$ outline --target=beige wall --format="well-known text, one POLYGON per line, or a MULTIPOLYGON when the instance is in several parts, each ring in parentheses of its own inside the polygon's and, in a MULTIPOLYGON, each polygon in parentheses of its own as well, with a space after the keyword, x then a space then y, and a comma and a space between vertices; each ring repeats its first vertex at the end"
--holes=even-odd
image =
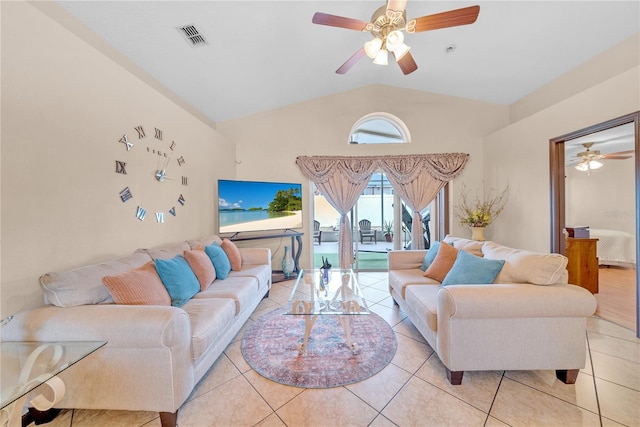
POLYGON ((640 65, 579 93, 488 136, 484 145, 484 175, 486 183, 497 187, 510 186, 510 199, 502 217, 488 229, 488 238, 510 245, 541 251, 550 251, 550 201, 549 178, 549 140, 563 135, 640 109, 640 65))
MULTIPOLYGON (((325 97, 236 120, 217 123, 217 130, 237 144, 237 177, 243 179, 282 180, 303 183, 303 195, 309 213, 312 207, 308 180, 303 177, 295 163, 296 157, 303 155, 367 155, 460 152, 471 154, 464 172, 458 181, 464 181, 473 189, 481 183, 483 158, 482 144, 484 136, 506 125, 508 121, 508 108, 504 106, 440 95, 379 85, 374 85, 325 97), (347 143, 350 131, 355 122, 365 115, 379 111, 388 112, 403 120, 411 132, 412 140, 411 144, 366 145, 351 145, 347 143)), ((305 248, 301 262, 302 266, 308 265, 312 240, 312 215, 305 215, 305 248)), ((274 260, 282 259, 282 251, 278 242, 273 242, 274 260)), ((469 233, 456 224, 453 233, 469 233)))
POLYGON ((150 247, 214 232, 215 183, 218 177, 234 178, 234 146, 218 133, 30 5, 22 2, 2 2, 2 182, 1 318, 21 308, 43 303, 37 277, 48 271, 67 269, 124 255, 140 247, 150 247), (181 170, 175 168, 167 173, 188 177, 188 187, 181 187, 181 180, 156 183, 152 175, 158 160, 143 151, 147 145, 154 147, 154 126, 163 129, 165 146, 170 138, 178 144, 177 150, 187 161, 181 170), (174 218, 165 212, 165 224, 156 224, 153 212, 171 207, 181 192, 187 201, 174 218), (117 195, 126 185, 131 188, 134 198, 123 204, 117 195), (137 203, 149 209, 144 223, 134 218, 137 203), (125 132, 136 145, 129 153, 118 140, 125 132), (115 159, 127 161, 127 175, 115 174, 115 159), (139 142, 133 128, 144 124, 148 137, 139 142))

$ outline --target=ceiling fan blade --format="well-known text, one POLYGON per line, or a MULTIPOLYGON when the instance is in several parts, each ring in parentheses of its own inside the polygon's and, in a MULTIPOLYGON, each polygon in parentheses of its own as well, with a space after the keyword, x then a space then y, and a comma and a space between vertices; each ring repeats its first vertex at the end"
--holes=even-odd
POLYGON ((468 7, 416 18, 415 32, 419 32, 439 29, 475 23, 481 7, 477 5, 468 7))
POLYGON ((347 72, 361 60, 366 54, 363 46, 353 55, 341 66, 336 70, 336 74, 344 74, 347 72))
POLYGON ((368 23, 360 20, 338 16, 324 13, 320 12, 316 12, 312 19, 312 23, 317 24, 337 27, 356 30, 360 31, 364 31, 368 23))
POLYGON ((627 151, 622 151, 605 154, 606 156, 615 155, 635 154, 635 150, 625 150, 627 151))
POLYGON ((406 8, 407 0, 389 0, 387 4, 387 10, 391 10, 399 12, 404 12, 405 8, 406 8))
POLYGON ((610 155, 605 155, 602 157, 603 159, 612 160, 619 160, 631 158, 633 156, 627 155, 616 155, 608 154, 610 155))
MULTIPOLYGON (((410 52, 406 52, 400 59, 396 58, 397 63, 404 74, 407 75, 418 69, 418 67, 413 58, 410 52)), ((394 56, 395 58, 395 51, 394 56)))

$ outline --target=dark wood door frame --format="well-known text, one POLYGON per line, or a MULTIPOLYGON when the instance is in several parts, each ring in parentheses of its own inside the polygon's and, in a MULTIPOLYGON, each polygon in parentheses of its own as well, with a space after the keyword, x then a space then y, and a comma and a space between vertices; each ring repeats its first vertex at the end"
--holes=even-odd
MULTIPOLYGON (((640 210, 640 110, 632 113, 603 122, 550 140, 550 204, 551 210, 550 214, 551 220, 551 252, 565 254, 565 241, 563 233, 565 224, 565 141, 581 137, 625 124, 634 123, 635 136, 635 200, 636 222, 636 267, 639 263, 640 254, 640 210)), ((636 271, 636 334, 640 339, 640 317, 637 313, 640 306, 640 280, 636 271)))

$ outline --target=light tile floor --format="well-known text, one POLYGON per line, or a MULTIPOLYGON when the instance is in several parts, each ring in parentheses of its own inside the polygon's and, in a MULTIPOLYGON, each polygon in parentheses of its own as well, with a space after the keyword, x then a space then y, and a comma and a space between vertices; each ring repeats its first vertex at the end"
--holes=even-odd
MULTIPOLYGON (((371 309, 392 325, 396 333, 398 343, 397 352, 391 363, 377 375, 356 384, 329 389, 303 389, 281 385, 266 379, 254 372, 243 359, 240 346, 243 329, 197 386, 188 400, 180 409, 178 420, 180 427, 241 426, 485 426, 640 426, 640 342, 631 331, 596 317, 588 318, 587 366, 581 372, 575 385, 566 385, 556 379, 554 371, 505 371, 465 373, 462 385, 452 386, 447 382, 444 367, 430 347, 387 295, 387 273, 360 273, 359 279, 371 309)), ((64 427, 101 426, 160 426, 158 414, 149 412, 68 410, 48 425, 64 427)), ((263 314, 286 303, 293 282, 275 283, 269 297, 262 302, 248 324, 263 314)))

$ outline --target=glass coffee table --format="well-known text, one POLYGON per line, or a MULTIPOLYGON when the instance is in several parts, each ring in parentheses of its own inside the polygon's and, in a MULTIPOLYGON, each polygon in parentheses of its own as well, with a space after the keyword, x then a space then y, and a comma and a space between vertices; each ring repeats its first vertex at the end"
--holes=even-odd
POLYGON ((31 342, 13 341, 0 342, 0 425, 9 427, 21 426, 22 410, 24 401, 29 393, 41 386, 49 389, 41 389, 45 393, 35 396, 30 400, 31 406, 40 411, 50 410, 65 394, 65 384, 57 375, 105 345, 106 341, 31 342))
POLYGON ((350 269, 342 269, 332 268, 327 271, 323 269, 305 269, 300 271, 289 299, 285 315, 292 315, 305 316, 305 328, 304 341, 297 346, 299 354, 303 354, 307 346, 310 335, 316 320, 320 315, 330 315, 337 316, 346 336, 346 341, 353 354, 358 354, 358 344, 351 341, 351 317, 357 315, 369 315, 370 311, 363 296, 357 281, 356 274, 350 269))

